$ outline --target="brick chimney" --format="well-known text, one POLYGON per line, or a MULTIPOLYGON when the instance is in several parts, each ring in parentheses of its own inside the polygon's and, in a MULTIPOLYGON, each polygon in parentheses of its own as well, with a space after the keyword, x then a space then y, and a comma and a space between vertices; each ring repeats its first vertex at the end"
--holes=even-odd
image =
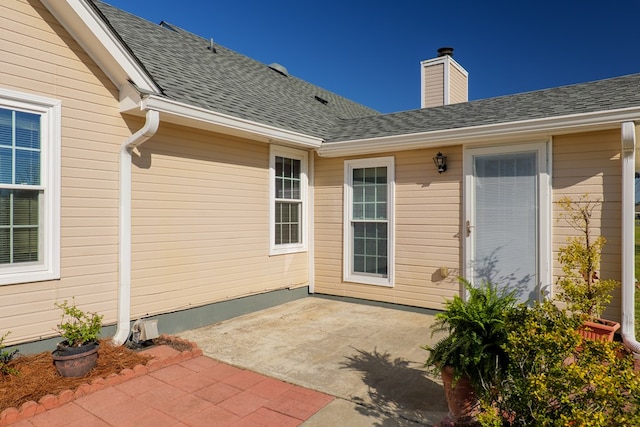
POLYGON ((468 72, 459 64, 453 58, 453 48, 449 47, 443 47, 437 50, 438 56, 435 58, 427 60, 421 62, 421 108, 426 108, 464 102, 468 101, 468 72))

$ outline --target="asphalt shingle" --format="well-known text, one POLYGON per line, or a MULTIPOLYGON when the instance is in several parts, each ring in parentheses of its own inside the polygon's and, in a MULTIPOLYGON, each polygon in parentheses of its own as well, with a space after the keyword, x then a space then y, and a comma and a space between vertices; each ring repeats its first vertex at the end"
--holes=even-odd
POLYGON ((155 24, 96 0, 91 0, 106 22, 121 39, 162 90, 165 97, 188 104, 252 121, 323 138, 327 143, 470 127, 619 109, 640 106, 640 74, 636 74, 592 82, 438 107, 387 114, 383 114, 293 76, 285 76, 259 62, 217 44, 214 53, 210 48, 210 41, 174 26, 155 24))
POLYGON ((99 1, 95 0, 93 4, 162 90, 167 98, 233 116, 315 136, 326 137, 328 131, 338 120, 379 114, 378 112, 290 75, 285 76, 259 62, 214 43, 215 53, 209 49, 210 41, 174 26, 155 24, 99 1), (317 100, 316 96, 328 102, 324 103, 317 100))

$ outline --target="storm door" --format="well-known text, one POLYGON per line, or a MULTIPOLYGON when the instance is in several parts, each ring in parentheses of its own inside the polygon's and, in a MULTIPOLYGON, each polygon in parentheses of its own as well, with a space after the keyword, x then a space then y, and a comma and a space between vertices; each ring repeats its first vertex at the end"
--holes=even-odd
POLYGON ((548 180, 546 154, 546 143, 512 146, 468 149, 465 156, 466 178, 466 201, 465 220, 467 277, 475 284, 485 281, 516 291, 519 301, 530 301, 538 299, 547 286, 548 255, 548 180))

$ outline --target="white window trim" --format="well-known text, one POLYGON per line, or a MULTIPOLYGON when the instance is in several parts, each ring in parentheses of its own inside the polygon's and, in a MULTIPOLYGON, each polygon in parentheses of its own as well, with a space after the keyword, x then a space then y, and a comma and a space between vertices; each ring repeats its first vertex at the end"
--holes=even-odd
POLYGON ((41 186, 44 190, 43 210, 41 214, 43 243, 42 260, 37 263, 23 263, 0 267, 0 285, 14 284, 59 279, 60 275, 60 168, 61 124, 61 101, 53 99, 0 88, 0 108, 16 110, 42 115, 41 126, 41 186))
POLYGON ((270 145, 269 162, 269 229, 270 255, 277 255, 303 252, 307 251, 309 214, 308 216, 308 157, 309 155, 307 151, 299 150, 285 147, 270 145), (275 244, 275 206, 276 202, 275 193, 275 159, 277 156, 300 160, 301 166, 300 186, 301 198, 301 225, 300 230, 301 242, 294 244, 275 244))
POLYGON ((343 211, 344 215, 343 222, 343 277, 345 282, 350 282, 390 287, 394 287, 394 253, 395 241, 394 237, 395 221, 395 177, 394 156, 351 160, 344 160, 344 193, 343 211), (352 183, 353 169, 366 168, 369 167, 387 167, 387 177, 388 181, 387 192, 387 198, 388 248, 387 252, 388 258, 388 264, 387 277, 376 277, 353 273, 353 239, 351 223, 353 194, 352 189, 352 183))

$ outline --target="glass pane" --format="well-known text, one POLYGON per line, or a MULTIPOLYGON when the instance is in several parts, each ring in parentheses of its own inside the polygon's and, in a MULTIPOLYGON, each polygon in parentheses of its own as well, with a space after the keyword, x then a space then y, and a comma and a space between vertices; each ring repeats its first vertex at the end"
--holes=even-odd
POLYGON ((355 238, 354 241, 354 254, 357 255, 364 255, 365 241, 365 239, 361 238, 355 238))
POLYGON ((282 235, 281 225, 277 224, 275 226, 275 244, 282 244, 282 238, 281 233, 282 235))
POLYGON ((539 293, 537 287, 537 229, 538 225, 537 174, 537 152, 523 152, 494 155, 474 156, 475 179, 475 249, 473 265, 475 280, 502 284, 517 291, 518 298, 522 301, 537 300, 539 293))
POLYGON ((300 242, 299 235, 298 230, 299 232, 299 225, 294 223, 290 225, 290 238, 289 243, 298 243, 300 242))
POLYGON ((387 186, 385 185, 377 185, 376 188, 376 200, 380 202, 386 202, 387 200, 387 186))
POLYGON ((364 205, 362 204, 355 204, 353 207, 353 219, 364 219, 364 205))
POLYGON ((378 238, 385 239, 387 238, 387 223, 379 223, 377 224, 376 225, 376 234, 378 238))
POLYGON ((354 169, 353 172, 353 183, 354 185, 358 184, 362 184, 364 181, 364 170, 362 169, 354 169))
POLYGON ((356 238, 365 236, 365 224, 363 223, 355 223, 353 224, 354 230, 354 235, 356 238))
POLYGON ((284 163, 283 176, 287 178, 293 177, 292 176, 292 172, 293 174, 292 167, 292 160, 288 158, 286 158, 284 159, 284 163))
POLYGON ((275 197, 278 198, 283 198, 284 196, 284 186, 283 179, 281 178, 276 178, 275 181, 275 197))
POLYGON ((16 129, 15 127, 16 147, 38 149, 40 148, 40 116, 35 114, 16 111, 15 114, 15 121, 16 129))
POLYGON ((14 225, 18 226, 23 225, 31 225, 37 227, 39 218, 38 210, 39 206, 38 199, 38 191, 15 191, 13 201, 14 206, 13 207, 14 225))
POLYGON ((299 180, 296 180, 292 181, 292 191, 291 198, 297 200, 299 200, 301 198, 300 189, 300 182, 299 180))
POLYGON ((0 146, 9 146, 9 147, 13 145, 12 127, 12 111, 0 108, 0 146))
POLYGON ((10 230, 7 228, 0 228, 0 264, 6 264, 10 263, 10 230))
POLYGON ((12 156, 12 149, 0 147, 0 183, 9 184, 13 184, 12 175, 12 163, 13 165, 12 156))
POLYGON ((376 168, 376 178, 377 176, 376 182, 379 184, 386 184, 387 182, 387 168, 385 167, 380 167, 376 168))
POLYGON ((364 187, 360 186, 354 186, 353 191, 353 202, 356 203, 360 203, 364 201, 364 187))
POLYGON ((365 272, 365 260, 364 256, 356 256, 358 255, 354 256, 354 272, 365 272))
POLYGON ((370 203, 376 201, 376 187, 374 186, 365 186, 364 188, 363 186, 365 200, 370 203))
POLYGON ((375 204, 370 204, 370 203, 365 205, 365 214, 364 212, 365 219, 375 219, 376 217, 376 215, 375 204))
POLYGON ((40 185, 40 152, 38 151, 16 150, 16 161, 15 184, 28 185, 40 185))
POLYGON ((14 247, 13 254, 14 260, 13 258, 13 263, 38 261, 38 228, 20 228, 18 229, 14 229, 14 239, 13 243, 14 247))
POLYGON ((11 203, 10 196, 11 192, 8 190, 0 190, 0 227, 10 225, 10 218, 11 208, 10 201, 11 203))
POLYGON ((278 177, 282 177, 283 175, 283 164, 284 160, 282 157, 276 156, 275 169, 275 176, 278 177))
POLYGON ((370 183, 372 184, 376 182, 376 168, 366 168, 364 171, 364 180, 366 183, 370 183))
POLYGON ((386 203, 377 203, 376 206, 376 219, 386 219, 387 217, 387 207, 386 203))

